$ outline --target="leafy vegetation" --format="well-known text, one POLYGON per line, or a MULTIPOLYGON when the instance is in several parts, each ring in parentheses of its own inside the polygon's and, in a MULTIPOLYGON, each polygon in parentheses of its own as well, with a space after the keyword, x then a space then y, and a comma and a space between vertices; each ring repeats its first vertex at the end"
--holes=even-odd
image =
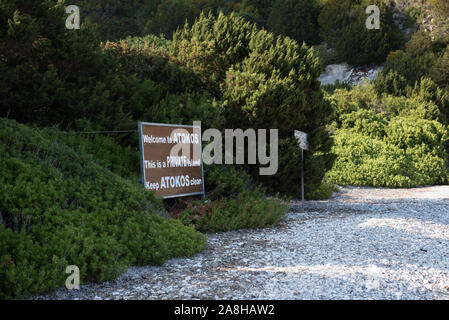
MULTIPOLYGON (((325 173, 332 166, 333 156, 329 153, 332 141, 324 128, 332 113, 330 105, 324 99, 317 78, 320 72, 320 62, 314 57, 312 49, 287 37, 276 36, 264 30, 259 30, 253 25, 234 14, 227 16, 220 14, 216 19, 210 14, 201 16, 191 27, 187 25, 181 30, 174 34, 171 54, 176 57, 179 63, 194 71, 216 97, 222 101, 225 128, 260 129, 277 128, 279 132, 279 169, 276 175, 268 176, 259 176, 258 171, 253 175, 271 191, 292 195, 297 194, 300 187, 300 174, 297 168, 300 161, 299 149, 292 134, 295 129, 309 132, 312 147, 307 156, 308 169, 309 174, 305 177, 308 189, 312 190, 318 187, 325 173)), ((255 167, 246 167, 251 172, 255 172, 255 167)))
POLYGON ((379 96, 373 84, 368 84, 363 87, 357 87, 351 90, 341 89, 336 90, 331 99, 335 99, 334 103, 337 107, 336 117, 332 125, 334 130, 335 142, 333 150, 338 156, 333 168, 326 176, 327 181, 341 185, 349 185, 383 187, 409 187, 438 184, 444 184, 449 182, 449 128, 444 123, 442 114, 437 104, 428 99, 428 95, 418 91, 422 87, 432 82, 424 79, 408 96, 393 96, 386 93, 379 96))
POLYGON ((329 46, 335 48, 341 60, 354 65, 361 65, 373 63, 383 62, 389 52, 401 46, 403 40, 402 33, 393 21, 392 8, 386 1, 380 0, 328 0, 325 4, 318 19, 322 36, 329 46), (371 5, 376 5, 380 10, 380 18, 381 28, 372 30, 366 28, 366 21, 367 19, 366 8, 371 5))

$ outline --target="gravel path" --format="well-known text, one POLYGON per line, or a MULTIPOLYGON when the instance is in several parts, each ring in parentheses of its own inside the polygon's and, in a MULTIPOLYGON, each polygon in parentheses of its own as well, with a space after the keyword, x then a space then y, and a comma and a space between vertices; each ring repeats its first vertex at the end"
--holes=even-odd
POLYGON ((69 291, 61 288, 53 294, 36 299, 445 299, 449 301, 449 185, 411 189, 343 188, 328 201, 307 201, 304 210, 299 202, 292 202, 292 211, 278 227, 261 230, 243 230, 209 235, 209 249, 190 258, 170 260, 161 267, 132 267, 116 281, 108 283, 83 285, 80 290, 69 291))

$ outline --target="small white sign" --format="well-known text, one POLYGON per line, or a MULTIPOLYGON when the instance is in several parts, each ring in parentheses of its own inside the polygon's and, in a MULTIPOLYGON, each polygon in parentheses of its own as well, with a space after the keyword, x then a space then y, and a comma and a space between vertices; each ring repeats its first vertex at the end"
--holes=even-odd
POLYGON ((309 148, 309 146, 307 136, 308 136, 306 133, 296 130, 295 129, 294 134, 299 143, 300 148, 304 150, 308 150, 309 148))

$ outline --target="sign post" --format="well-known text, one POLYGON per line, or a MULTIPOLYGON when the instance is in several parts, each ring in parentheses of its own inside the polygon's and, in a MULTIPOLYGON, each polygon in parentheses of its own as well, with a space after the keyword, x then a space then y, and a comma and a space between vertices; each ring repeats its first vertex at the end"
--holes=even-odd
POLYGON ((155 196, 160 196, 164 198, 168 198, 198 195, 205 195, 204 182, 201 141, 201 127, 180 125, 138 122, 139 132, 141 163, 142 180, 143 184, 146 189, 155 191, 155 196))
POLYGON ((298 140, 299 146, 301 149, 301 196, 303 209, 304 211, 304 150, 308 150, 309 149, 308 138, 307 140, 308 135, 306 133, 299 131, 295 130, 294 133, 296 139, 298 140))

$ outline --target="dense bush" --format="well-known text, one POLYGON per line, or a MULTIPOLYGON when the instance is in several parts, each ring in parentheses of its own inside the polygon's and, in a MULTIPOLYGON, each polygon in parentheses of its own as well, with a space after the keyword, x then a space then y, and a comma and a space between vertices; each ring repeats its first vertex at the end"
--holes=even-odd
MULTIPOLYGON (((428 51, 416 57, 413 57, 408 53, 401 51, 395 51, 390 53, 386 61, 385 67, 383 71, 383 75, 387 75, 387 78, 394 78, 389 73, 393 73, 395 81, 399 84, 400 88, 403 89, 405 84, 412 86, 422 77, 427 75, 434 64, 436 60, 436 56, 432 51, 428 51)), ((403 91, 390 88, 387 88, 387 93, 393 93, 399 95, 403 94, 403 91)), ((379 80, 382 81, 382 76, 379 80)))
POLYGON ((88 118, 96 129, 102 128, 127 129, 135 126, 135 122, 131 120, 129 106, 126 102, 131 100, 133 89, 136 84, 132 76, 127 76, 117 71, 114 61, 103 55, 94 31, 87 26, 74 32, 65 28, 65 10, 62 2, 40 1, 11 1, 0 4, 0 10, 7 19, 1 20, 0 36, 5 44, 0 65, 0 90, 3 94, 0 103, 0 116, 6 116, 24 122, 32 122, 44 125, 53 125, 58 123, 65 128, 73 125, 74 121, 81 118, 88 118))
MULTIPOLYGON (((70 144, 80 150, 89 145, 85 142, 75 143, 74 138, 58 137, 55 130, 45 130, 31 129, 14 121, 0 118, 0 151, 2 155, 0 163, 0 211, 3 224, 0 229, 0 298, 19 297, 30 294, 45 292, 63 284, 66 276, 65 267, 72 263, 80 268, 82 282, 111 280, 132 264, 160 264, 170 257, 190 255, 203 249, 205 245, 204 238, 192 229, 184 226, 178 221, 168 220, 160 216, 164 214, 162 203, 149 192, 144 191, 139 184, 122 178, 99 165, 93 156, 73 149, 64 143, 68 138, 70 144)), ((113 164, 114 160, 107 160, 107 164, 113 164)))
POLYGON ((275 199, 267 199, 264 193, 260 191, 254 191, 252 192, 244 192, 230 198, 224 199, 224 198, 212 201, 202 201, 187 204, 187 208, 181 213, 180 220, 187 225, 193 225, 195 229, 204 232, 213 232, 228 231, 237 229, 254 228, 260 228, 272 226, 280 221, 280 220, 288 211, 288 206, 275 199))
POLYGON ((433 132, 437 126, 433 126, 435 123, 415 119, 405 120, 409 123, 413 121, 418 125, 410 130, 401 126, 398 128, 396 123, 390 129, 386 139, 374 138, 360 134, 353 130, 340 130, 336 131, 334 151, 339 155, 333 168, 327 175, 327 180, 340 185, 348 185, 382 187, 409 187, 448 183, 449 173, 447 164, 448 158, 447 152, 441 147, 442 141, 447 143, 448 131, 438 133, 445 136, 444 140, 439 140, 438 135, 433 132), (439 145, 437 149, 432 149, 426 145, 419 143, 419 139, 429 141, 434 145, 439 145), (420 125, 430 127, 430 132, 423 132, 420 125))
POLYGON ((374 87, 378 93, 385 93, 397 96, 401 96, 405 95, 407 91, 407 87, 409 86, 409 82, 406 77, 393 70, 389 70, 379 73, 377 78, 374 82, 374 87))
POLYGON ((163 34, 169 38, 178 27, 183 25, 186 21, 193 22, 194 14, 188 0, 163 0, 159 5, 156 12, 147 22, 143 31, 145 35, 146 33, 158 34, 163 34))
POLYGON ((388 56, 383 71, 375 82, 377 92, 391 94, 399 96, 409 95, 423 78, 431 78, 439 88, 444 88, 448 86, 449 80, 448 72, 449 68, 448 40, 432 40, 428 33, 421 31, 417 31, 406 45, 406 51, 399 50, 391 52, 388 56))
POLYGON ((385 93, 379 94, 377 91, 379 83, 365 85, 355 87, 351 90, 336 90, 333 95, 336 117, 334 122, 337 127, 341 126, 341 121, 347 114, 358 111, 361 109, 370 110, 385 117, 391 118, 397 116, 415 116, 421 119, 445 121, 446 117, 447 102, 447 96, 444 91, 440 89, 429 79, 423 78, 416 85, 413 89, 408 85, 403 89, 405 94, 401 96, 387 94, 385 93))
POLYGON ((449 47, 447 47, 440 57, 436 60, 430 72, 430 76, 434 81, 435 83, 441 87, 444 87, 449 88, 449 47))
POLYGON ((433 47, 432 40, 429 34, 423 31, 419 30, 413 34, 411 38, 406 44, 406 50, 407 54, 414 58, 418 57, 430 51, 433 47))
POLYGON ((235 196, 242 193, 256 191, 257 187, 254 183, 249 175, 243 170, 236 168, 236 166, 228 165, 205 165, 204 168, 207 197, 209 199, 214 200, 225 197, 225 198, 235 196))
POLYGON ((381 115, 376 114, 370 110, 360 110, 347 114, 341 115, 341 128, 346 129, 353 129, 357 132, 374 138, 383 138, 385 134, 386 127, 388 123, 381 115))
POLYGON ((386 130, 386 134, 385 141, 388 143, 403 149, 416 147, 420 147, 427 153, 431 153, 440 157, 446 160, 448 155, 446 153, 445 147, 449 140, 449 133, 447 128, 439 122, 413 118, 407 118, 397 117, 391 120, 386 130))
MULTIPOLYGON (((63 134, 58 130, 54 128, 46 128, 40 130, 40 134, 47 139, 67 146, 75 150, 80 153, 92 155, 96 163, 121 177, 136 181, 140 174, 140 163, 138 150, 130 146, 123 147, 117 143, 115 137, 111 135, 89 133, 89 124, 85 123, 81 125, 86 130, 86 133, 64 132, 63 134)), ((137 133, 131 136, 138 141, 137 133)))
POLYGON ((274 4, 267 21, 267 29, 273 33, 291 37, 301 44, 303 41, 310 45, 320 43, 320 39, 318 22, 318 18, 321 8, 319 2, 315 0, 277 0, 274 4))
POLYGON ((442 38, 446 38, 446 41, 449 34, 449 23, 448 19, 449 15, 449 3, 445 0, 430 0, 433 7, 433 13, 435 14, 436 18, 434 22, 436 26, 435 31, 436 37, 441 39, 442 38))

